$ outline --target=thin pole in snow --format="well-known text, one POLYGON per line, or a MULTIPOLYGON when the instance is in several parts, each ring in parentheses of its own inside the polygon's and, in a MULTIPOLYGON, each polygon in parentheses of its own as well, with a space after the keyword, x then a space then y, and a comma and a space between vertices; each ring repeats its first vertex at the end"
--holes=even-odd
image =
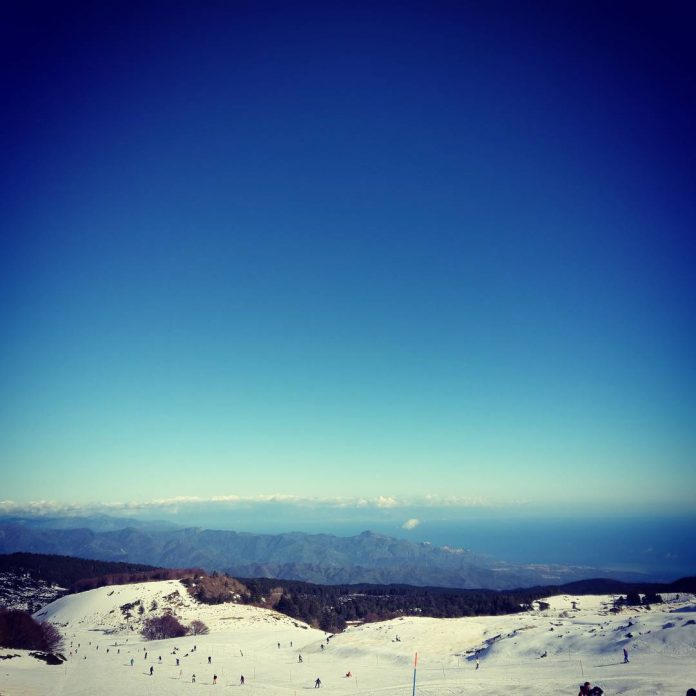
POLYGON ((416 651, 415 656, 414 663, 413 684, 413 693, 412 691, 413 696, 415 696, 416 692, 416 676, 417 668, 418 654, 416 651))

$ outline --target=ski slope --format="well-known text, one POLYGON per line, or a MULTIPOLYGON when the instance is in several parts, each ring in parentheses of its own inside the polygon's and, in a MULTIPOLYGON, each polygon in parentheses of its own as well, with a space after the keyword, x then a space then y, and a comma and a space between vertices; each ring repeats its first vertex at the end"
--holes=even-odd
POLYGON ((325 692, 339 695, 406 696, 412 694, 414 654, 418 651, 417 694, 424 696, 452 696, 504 694, 577 694, 579 684, 586 680, 601 686, 607 694, 684 695, 688 687, 696 686, 696 601, 692 595, 666 596, 666 603, 649 608, 627 608, 617 615, 610 612, 612 596, 548 598, 549 608, 510 616, 439 619, 411 617, 353 627, 328 639, 325 633, 270 610, 234 604, 199 605, 177 580, 102 588, 62 598, 40 611, 37 618, 54 622, 66 638, 64 666, 47 666, 24 651, 0 649, 0 655, 15 654, 20 656, 0 661, 0 695, 5 696, 161 696, 226 692, 249 696, 295 696, 313 688, 318 676, 325 692), (210 635, 146 642, 138 635, 144 618, 172 610, 184 624, 199 618, 210 627, 210 635), (121 607, 138 602, 144 607, 142 615, 137 609, 123 611, 121 607), (623 664, 623 647, 629 651, 630 663, 623 664), (476 670, 475 653, 478 649, 480 667, 476 670))

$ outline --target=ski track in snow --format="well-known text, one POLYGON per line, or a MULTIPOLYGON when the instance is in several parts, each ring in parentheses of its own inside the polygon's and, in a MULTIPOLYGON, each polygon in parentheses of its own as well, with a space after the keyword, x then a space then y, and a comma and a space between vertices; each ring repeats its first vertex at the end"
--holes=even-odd
POLYGON ((0 696, 193 696, 213 690, 247 696, 307 694, 318 676, 322 681, 321 693, 361 696, 406 696, 412 693, 414 653, 418 651, 417 694, 423 696, 577 694, 579 684, 586 680, 600 685, 608 696, 619 694, 684 696, 688 687, 696 687, 696 632, 694 595, 665 595, 666 603, 650 608, 627 608, 617 615, 609 612, 613 596, 559 596, 546 599, 551 607, 508 616, 443 619, 411 617, 353 627, 325 642, 328 634, 273 611, 238 604, 202 605, 192 598, 177 580, 107 587, 61 598, 35 615, 58 625, 65 638, 66 664, 48 667, 23 651, 0 648, 0 655, 20 654, 19 658, 0 661, 0 696), (146 642, 138 634, 144 618, 162 613, 169 608, 185 625, 198 618, 208 624, 210 635, 146 642), (145 609, 141 616, 136 605, 127 618, 120 607, 140 600, 145 609), (623 664, 622 648, 629 650, 630 664, 623 664), (480 668, 476 671, 474 651, 479 650, 480 668), (243 673, 246 684, 238 684, 243 673))

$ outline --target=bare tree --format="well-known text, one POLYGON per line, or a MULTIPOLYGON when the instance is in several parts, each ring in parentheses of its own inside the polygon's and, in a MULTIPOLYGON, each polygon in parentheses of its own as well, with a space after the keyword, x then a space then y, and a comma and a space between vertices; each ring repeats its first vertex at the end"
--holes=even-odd
POLYGON ((187 634, 187 629, 173 615, 168 614, 158 617, 147 618, 143 623, 142 635, 147 640, 157 640, 161 639, 181 637, 187 634))
POLYGON ((200 620, 193 620, 189 625, 189 633, 192 635, 206 635, 209 633, 209 629, 205 623, 200 620))

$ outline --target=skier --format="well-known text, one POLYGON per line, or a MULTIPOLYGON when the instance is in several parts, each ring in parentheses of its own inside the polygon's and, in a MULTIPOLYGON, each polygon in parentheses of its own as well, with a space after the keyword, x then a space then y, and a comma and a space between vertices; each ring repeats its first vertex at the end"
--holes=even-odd
POLYGON ((195 683, 196 681, 196 677, 195 672, 192 676, 192 683, 195 683))
POLYGON ((628 663, 629 662, 629 658, 627 649, 625 648, 623 648, 624 663, 628 663))
POLYGON ((240 678, 240 685, 244 685, 245 683, 245 679, 244 675, 241 675, 240 678))
POLYGON ((301 663, 303 662, 303 659, 301 654, 299 655, 298 656, 298 662, 301 663))
POLYGON ((212 660, 211 656, 208 656, 208 664, 211 664, 211 658, 212 660))
POLYGON ((150 676, 153 676, 154 668, 153 666, 150 666, 150 670, 149 672, 150 676))
POLYGON ((590 682, 586 681, 583 685, 580 686, 580 690, 578 696, 589 696, 590 692, 591 685, 590 682))
POLYGON ((131 667, 135 666, 134 665, 134 660, 135 659, 131 658, 130 663, 131 667))
POLYGON ((478 670, 480 666, 479 658, 477 656, 476 661, 476 665, 475 669, 478 670))
POLYGON ((217 680, 217 676, 218 675, 214 674, 213 679, 213 685, 216 685, 217 680))
POLYGON ((320 688, 321 686, 321 682, 320 678, 317 678, 315 681, 314 688, 320 688))
POLYGON ((179 666, 180 664, 180 660, 177 656, 176 661, 176 666, 179 666))

